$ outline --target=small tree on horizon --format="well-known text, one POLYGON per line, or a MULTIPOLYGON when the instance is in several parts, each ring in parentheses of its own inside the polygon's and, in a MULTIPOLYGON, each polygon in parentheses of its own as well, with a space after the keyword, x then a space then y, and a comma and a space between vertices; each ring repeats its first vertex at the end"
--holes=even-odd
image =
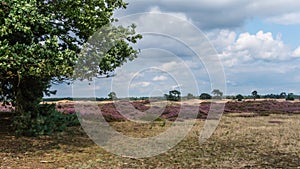
POLYGON ((181 100, 181 95, 180 97, 181 94, 182 93, 177 90, 171 90, 173 91, 169 91, 169 95, 167 94, 163 95, 165 96, 167 100, 173 101, 177 101, 181 100))
POLYGON ((240 94, 239 93, 236 97, 236 99, 239 101, 241 101, 245 98, 240 94))
POLYGON ((257 97, 258 99, 258 93, 255 89, 253 92, 252 90, 252 95, 254 100, 256 100, 257 97))
POLYGON ((212 96, 210 94, 206 93, 202 93, 199 97, 199 99, 203 100, 207 100, 212 99, 212 96))
POLYGON ((223 93, 224 92, 222 92, 218 89, 214 89, 212 92, 212 94, 214 94, 216 98, 221 99, 222 99, 223 93))
POLYGON ((115 92, 110 92, 108 95, 109 99, 112 100, 116 100, 117 98, 117 96, 115 92))
POLYGON ((294 95, 293 93, 289 93, 286 98, 286 100, 293 101, 295 100, 294 95))
POLYGON ((288 96, 287 95, 285 92, 281 92, 280 94, 280 98, 284 99, 288 96))

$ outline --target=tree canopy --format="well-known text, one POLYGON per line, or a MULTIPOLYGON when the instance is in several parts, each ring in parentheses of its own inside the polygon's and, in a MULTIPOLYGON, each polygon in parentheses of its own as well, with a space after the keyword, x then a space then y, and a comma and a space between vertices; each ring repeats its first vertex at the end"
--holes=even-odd
POLYGON ((257 97, 258 99, 258 93, 255 89, 254 91, 251 92, 253 93, 251 93, 253 97, 254 101, 257 97))
POLYGON ((108 95, 108 96, 110 100, 114 100, 117 99, 117 96, 115 92, 110 92, 108 95))
POLYGON ((214 89, 212 92, 213 95, 214 93, 215 97, 215 98, 220 99, 222 99, 223 93, 224 92, 222 92, 218 89, 214 89))
POLYGON ((199 97, 199 99, 203 100, 207 100, 212 99, 212 96, 210 94, 206 93, 202 93, 199 97))
POLYGON ((245 98, 240 94, 239 94, 235 97, 238 101, 241 101, 245 98))
POLYGON ((165 94, 165 98, 168 100, 173 101, 180 101, 181 99, 181 92, 177 90, 172 90, 168 92, 170 93, 169 94, 165 94))
MULTIPOLYGON (((41 81, 47 82, 51 80, 61 81, 71 77, 74 70, 74 66, 81 48, 87 41, 89 37, 102 27, 109 24, 115 20, 112 17, 113 11, 118 8, 125 8, 127 4, 119 0, 109 1, 111 0, 92 0, 88 1, 72 0, 59 1, 53 0, 44 1, 34 0, 5 0, 1 2, 0 15, 0 65, 1 95, 2 100, 6 98, 13 99, 13 94, 17 87, 21 86, 23 81, 27 79, 37 79, 41 81)), ((133 28, 126 29, 118 28, 124 34, 122 39, 119 40, 116 47, 110 50, 109 54, 97 66, 102 69, 97 73, 103 74, 119 66, 129 58, 135 57, 136 51, 131 48, 125 40, 135 42, 139 35, 131 36, 135 34, 133 28), (116 63, 116 59, 119 63, 114 65, 106 64, 109 62, 116 63)))

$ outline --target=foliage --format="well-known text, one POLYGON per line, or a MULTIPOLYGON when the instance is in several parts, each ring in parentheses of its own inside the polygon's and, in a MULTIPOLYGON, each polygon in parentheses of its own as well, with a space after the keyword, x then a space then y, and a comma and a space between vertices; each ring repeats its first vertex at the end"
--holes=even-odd
MULTIPOLYGON (((42 100, 43 94, 48 96, 57 92, 49 90, 51 82, 55 83, 70 82, 74 77, 74 64, 84 62, 89 65, 81 65, 81 69, 76 71, 81 73, 80 79, 90 79, 90 77, 96 75, 100 76, 107 75, 117 67, 130 60, 134 59, 137 55, 138 51, 129 46, 130 43, 136 43, 142 36, 135 34, 135 25, 125 28, 120 26, 116 27, 110 24, 116 20, 112 18, 114 9, 125 8, 127 4, 121 0, 91 0, 87 1, 73 0, 56 1, 52 0, 45 1, 31 0, 2 0, 0 3, 0 101, 6 103, 11 102, 16 107, 15 111, 19 117, 19 121, 22 119, 26 121, 21 125, 28 125, 27 127, 23 126, 20 129, 33 127, 28 123, 30 118, 40 118, 38 115, 42 113, 34 110, 42 100), (80 53, 82 47, 90 48, 94 50, 95 48, 86 45, 87 40, 96 32, 97 37, 102 36, 100 32, 95 31, 107 26, 104 25, 108 25, 105 34, 110 35, 104 39, 98 39, 98 43, 101 40, 113 45, 103 56, 98 52, 92 52, 93 56, 97 55, 102 59, 95 62, 89 71, 90 60, 83 60, 80 53)), ((30 119, 33 121, 39 121, 39 119, 30 119)), ((44 133, 42 128, 40 133, 44 133)), ((37 126, 35 130, 40 129, 37 126)))
POLYGON ((114 100, 117 99, 117 96, 115 92, 110 92, 108 95, 108 96, 110 100, 114 100))
POLYGON ((228 95, 224 98, 231 100, 234 100, 235 98, 235 96, 233 96, 228 95))
POLYGON ((294 95, 293 93, 289 93, 286 98, 286 100, 290 100, 291 101, 295 100, 294 95))
POLYGON ((56 110, 54 104, 50 104, 52 105, 40 105, 33 110, 33 112, 27 112, 15 117, 13 123, 13 127, 15 130, 17 135, 35 136, 44 135, 48 135, 65 130, 66 127, 79 125, 79 122, 77 118, 76 114, 64 114, 56 110))
POLYGON ((199 97, 199 99, 203 100, 207 100, 212 99, 212 96, 210 94, 206 93, 202 93, 199 97))
MULTIPOLYGON (((72 101, 74 99, 70 97, 58 98, 54 98, 50 97, 52 98, 43 98, 42 101, 45 102, 55 102, 59 101, 64 100, 72 101)), ((75 98, 74 100, 76 100, 75 98)))
POLYGON ((251 93, 253 97, 254 101, 257 97, 258 99, 258 93, 255 89, 254 91, 251 92, 253 93, 251 93))
MULTIPOLYGON (((264 98, 279 99, 286 99, 287 98, 287 94, 284 92, 279 93, 281 94, 267 94, 261 97, 264 98)), ((295 94, 294 97, 296 97, 295 94)))
POLYGON ((172 101, 180 101, 181 99, 181 95, 180 97, 181 94, 182 93, 177 90, 171 90, 173 91, 169 91, 169 95, 167 94, 165 94, 166 99, 172 101))
POLYGON ((280 98, 281 98, 285 99, 287 95, 285 92, 281 92, 283 93, 280 93, 280 98))
POLYGON ((222 92, 218 89, 214 89, 212 92, 212 94, 214 94, 216 99, 222 99, 223 93, 224 92, 222 92))
POLYGON ((236 97, 236 99, 239 101, 241 101, 245 98, 240 94, 239 93, 236 97))

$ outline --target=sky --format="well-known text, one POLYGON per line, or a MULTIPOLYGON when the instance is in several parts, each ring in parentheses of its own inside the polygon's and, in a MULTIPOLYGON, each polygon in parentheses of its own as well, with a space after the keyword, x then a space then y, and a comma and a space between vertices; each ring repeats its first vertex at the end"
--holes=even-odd
POLYGON ((51 87, 58 90, 56 97, 106 97, 110 91, 115 91, 119 97, 161 96, 171 90, 180 90, 183 96, 189 93, 196 95, 203 93, 210 93, 213 89, 217 88, 227 95, 234 95, 239 94, 250 95, 254 89, 260 94, 267 94, 271 93, 278 94, 282 92, 300 94, 300 19, 300 0, 246 0, 242 1, 236 0, 127 0, 129 4, 126 10, 122 9, 116 11, 114 16, 121 19, 119 24, 124 26, 134 22, 137 26, 137 33, 141 33, 144 37, 134 47, 141 50, 139 57, 133 61, 127 63, 115 71, 116 76, 112 78, 95 80, 92 84, 88 82, 76 82, 72 85, 61 85, 51 87))

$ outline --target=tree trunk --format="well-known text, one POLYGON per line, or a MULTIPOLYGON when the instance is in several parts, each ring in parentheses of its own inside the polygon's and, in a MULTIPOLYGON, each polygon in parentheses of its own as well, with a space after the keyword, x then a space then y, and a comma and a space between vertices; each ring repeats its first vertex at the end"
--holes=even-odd
POLYGON ((13 100, 15 108, 15 117, 13 123, 13 128, 18 136, 19 135, 35 136, 44 134, 45 127, 44 119, 41 119, 41 115, 45 114, 46 117, 48 111, 45 109, 41 109, 40 102, 42 101, 43 93, 47 88, 49 81, 43 81, 39 79, 33 78, 27 78, 22 78, 18 84, 14 86, 15 95, 15 99, 13 100))
POLYGON ((43 94, 43 90, 45 89, 45 85, 43 83, 36 79, 32 78, 25 78, 27 79, 23 79, 16 88, 16 97, 15 101, 16 113, 19 115, 28 112, 34 112, 36 107, 37 107, 42 100, 43 94))

